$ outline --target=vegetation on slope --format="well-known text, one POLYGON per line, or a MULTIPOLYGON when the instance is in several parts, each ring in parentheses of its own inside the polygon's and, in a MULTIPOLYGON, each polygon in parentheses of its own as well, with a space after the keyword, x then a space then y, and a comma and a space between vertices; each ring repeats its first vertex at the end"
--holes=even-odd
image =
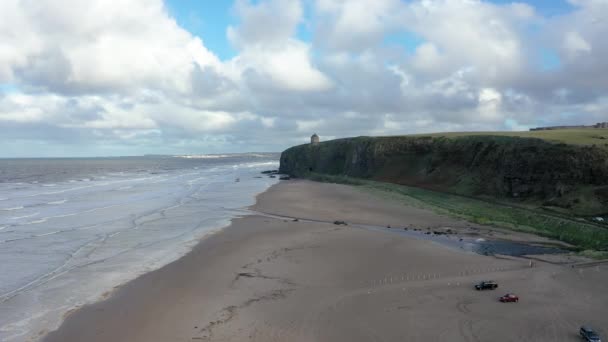
POLYGON ((597 251, 608 251, 608 224, 594 221, 598 216, 608 220, 608 149, 590 143, 599 134, 606 134, 608 130, 590 129, 582 130, 495 133, 491 135, 454 133, 431 135, 385 137, 361 137, 335 140, 313 145, 307 144, 290 148, 282 153, 280 172, 299 177, 356 184, 398 195, 403 200, 410 201, 476 222, 530 232, 567 242, 586 250, 597 251))
POLYGON ((601 129, 570 129, 554 130, 532 131, 525 131, 513 132, 509 131, 501 132, 460 132, 440 133, 413 135, 410 137, 419 137, 424 136, 453 138, 471 136, 499 136, 542 139, 548 142, 569 144, 573 145, 594 146, 608 150, 608 129, 601 129))
POLYGON ((601 225, 539 211, 496 203, 419 188, 340 176, 334 176, 312 173, 307 178, 318 181, 355 185, 384 196, 388 196, 406 204, 429 209, 467 220, 471 222, 535 234, 565 242, 575 246, 586 255, 599 258, 608 257, 608 228, 601 225))

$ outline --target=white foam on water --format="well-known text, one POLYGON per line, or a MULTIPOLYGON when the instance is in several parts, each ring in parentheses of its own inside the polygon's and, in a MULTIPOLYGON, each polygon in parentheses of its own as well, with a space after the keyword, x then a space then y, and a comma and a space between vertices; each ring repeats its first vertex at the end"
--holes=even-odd
POLYGON ((173 156, 177 158, 194 159, 219 159, 224 158, 231 157, 231 155, 176 155, 178 156, 173 156))
POLYGON ((29 225, 38 224, 42 223, 47 222, 47 218, 45 218, 37 220, 24 223, 23 225, 29 225))
POLYGON ((27 215, 22 216, 10 217, 10 219, 15 220, 23 219, 24 218, 28 218, 36 216, 40 214, 41 213, 37 212, 35 213, 34 213, 27 215))
POLYGON ((73 308, 101 299, 104 293, 144 273, 158 268, 180 257, 189 251, 204 237, 228 225, 232 217, 243 214, 232 209, 246 207, 255 203, 255 196, 278 181, 267 177, 256 178, 260 171, 278 163, 239 163, 235 169, 230 165, 186 169, 163 172, 163 177, 120 173, 121 179, 91 180, 81 187, 70 183, 60 183, 50 191, 45 191, 42 184, 21 188, 12 188, 10 195, 12 208, 22 204, 27 208, 36 207, 38 219, 6 221, 0 216, 2 264, 0 262, 0 341, 12 342, 39 339, 38 332, 54 330, 61 324, 64 314, 73 308), (121 188, 128 191, 115 191, 121 188))
POLYGON ((64 200, 55 201, 47 202, 47 204, 52 205, 56 205, 63 204, 67 202, 67 199, 62 199, 64 200))
POLYGON ((24 207, 22 206, 16 206, 18 207, 2 208, 0 210, 5 211, 12 211, 24 209, 24 207))

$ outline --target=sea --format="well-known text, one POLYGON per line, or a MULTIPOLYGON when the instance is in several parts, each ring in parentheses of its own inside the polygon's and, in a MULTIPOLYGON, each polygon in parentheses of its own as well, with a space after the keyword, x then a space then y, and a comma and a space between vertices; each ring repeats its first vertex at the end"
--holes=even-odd
POLYGON ((28 159, 0 159, 0 341, 35 341, 42 333, 57 329, 66 313, 74 309, 99 300, 118 286, 142 274, 159 268, 186 254, 203 238, 229 225, 230 220, 247 214, 246 207, 255 203, 255 197, 275 183, 277 179, 262 175, 261 171, 278 168, 279 155, 270 153, 180 156, 154 156, 107 158, 28 159))

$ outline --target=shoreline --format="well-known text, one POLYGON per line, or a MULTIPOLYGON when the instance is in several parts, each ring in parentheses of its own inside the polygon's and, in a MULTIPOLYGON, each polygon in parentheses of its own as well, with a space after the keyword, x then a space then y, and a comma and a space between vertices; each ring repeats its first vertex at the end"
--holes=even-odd
MULTIPOLYGON (((240 209, 255 203, 257 196, 277 181, 270 179, 257 179, 259 166, 235 169, 231 165, 228 174, 219 167, 213 170, 178 171, 155 180, 178 180, 172 183, 154 182, 143 190, 135 186, 125 192, 106 185, 111 196, 136 197, 144 190, 149 197, 128 202, 134 204, 104 215, 75 215, 65 215, 74 222, 51 220, 49 224, 51 234, 44 234, 46 227, 35 227, 37 235, 31 237, 34 243, 27 244, 30 240, 24 239, 23 245, 11 244, 18 263, 25 255, 37 271, 46 266, 44 260, 36 261, 36 255, 43 254, 52 256, 61 255, 61 260, 22 287, 5 293, 0 314, 0 341, 37 341, 49 331, 58 329, 69 315, 88 305, 102 301, 112 296, 115 291, 129 282, 179 259, 188 253, 203 240, 230 225, 233 219, 247 214, 240 209), (27 246, 36 246, 36 243, 51 246, 46 250, 28 252, 27 246), (164 195, 160 201, 154 195, 155 191, 162 191, 169 188, 173 197, 164 195), (201 174, 212 177, 211 181, 198 185, 201 174), (65 253, 61 253, 63 246, 78 245, 65 253), (232 174, 243 176, 243 182, 235 182, 232 174), (65 224, 68 228, 52 229, 65 224), (206 189, 210 196, 203 194, 206 189), (210 202, 205 197, 212 197, 210 202)), ((17 272, 13 278, 8 271, 3 279, 10 279, 4 286, 11 285, 10 280, 21 274, 17 272)), ((7 257, 5 269, 17 269, 7 257)), ((104 199, 109 196, 103 192, 99 197, 104 199)), ((9 255, 10 249, 4 249, 4 255, 9 255)), ((25 263, 22 268, 24 272, 29 269, 25 263)), ((53 206, 68 212, 78 210, 65 209, 53 206)), ((77 203, 76 199, 62 202, 77 203)), ((135 179, 130 175, 126 175, 129 181, 135 179)), ((90 201, 90 206, 95 207, 95 201, 90 201)))
MULTIPOLYGON (((546 301, 547 295, 539 288, 527 289, 519 285, 516 280, 540 282, 560 291, 572 291, 551 281, 556 274, 566 279, 567 286, 583 286, 571 280, 581 275, 568 268, 539 262, 540 267, 530 268, 527 261, 516 258, 499 258, 458 251, 430 242, 378 231, 370 231, 331 223, 341 221, 380 226, 408 226, 448 227, 459 232, 478 228, 470 223, 381 199, 343 185, 297 181, 279 182, 256 196, 251 215, 233 219, 230 225, 202 239, 189 253, 157 270, 142 275, 118 288, 105 300, 79 308, 67 316, 60 328, 41 339, 46 342, 95 341, 238 341, 246 339, 262 341, 365 341, 377 335, 389 340, 406 338, 410 340, 469 340, 474 336, 483 340, 489 336, 476 325, 485 324, 500 333, 500 327, 494 322, 473 315, 494 306, 493 301, 482 301, 469 294, 471 283, 490 275, 525 294, 531 291, 546 301), (405 330, 403 322, 397 323, 394 316, 409 319, 407 326, 427 327, 437 315, 445 320, 446 332, 438 337, 434 331, 405 330), (313 218, 320 222, 291 221, 285 217, 313 218), (479 306, 479 310, 459 310, 463 301, 470 307, 479 306), (414 298, 427 298, 433 305, 421 305, 414 298), (433 293, 442 291, 448 295, 439 301, 433 293), (257 215, 255 211, 282 216, 275 218, 257 215), (470 327, 462 321, 478 322, 470 327), (382 314, 388 307, 393 315, 382 314), (457 303, 446 306, 453 298, 457 303)), ((540 316, 527 323, 506 311, 503 318, 514 322, 523 332, 527 332, 542 319, 545 306, 522 305, 540 316)), ((590 276, 607 279, 605 266, 597 266, 597 272, 590 276)), ((525 240, 526 236, 516 233, 497 233, 515 236, 525 240)), ((531 332, 539 341, 550 340, 531 332)), ((604 324, 603 318, 594 318, 597 324, 604 324)), ((574 328, 566 324, 558 329, 574 328)))

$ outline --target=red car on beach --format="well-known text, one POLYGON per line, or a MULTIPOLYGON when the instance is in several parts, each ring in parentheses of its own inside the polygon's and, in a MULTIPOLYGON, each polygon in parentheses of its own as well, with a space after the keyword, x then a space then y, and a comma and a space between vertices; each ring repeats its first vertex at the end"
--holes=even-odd
POLYGON ((507 302, 518 302, 519 298, 519 297, 513 294, 509 293, 499 298, 500 302, 506 303, 507 302))

